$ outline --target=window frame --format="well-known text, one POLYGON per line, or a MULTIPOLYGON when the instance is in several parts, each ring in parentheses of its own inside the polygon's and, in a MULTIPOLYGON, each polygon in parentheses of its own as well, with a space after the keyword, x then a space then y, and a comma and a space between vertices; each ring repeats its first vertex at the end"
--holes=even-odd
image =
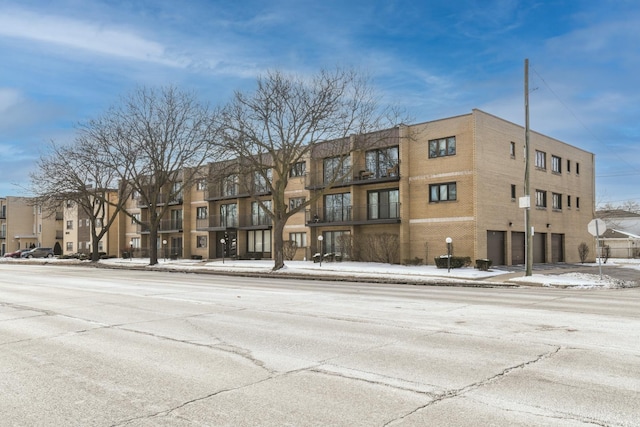
POLYGON ((371 190, 367 192, 367 219, 370 220, 398 219, 400 216, 399 188, 393 188, 391 189, 387 189, 371 190), (376 195, 376 203, 372 203, 372 196, 376 195))
POLYGON ((538 150, 535 150, 535 167, 542 170, 546 170, 546 152, 538 150))
POLYGON ((442 138, 434 139, 428 141, 428 158, 436 158, 452 156, 456 155, 457 151, 456 135, 442 138))
POLYGON ((543 190, 536 189, 535 192, 535 204, 536 208, 542 208, 546 209, 547 207, 547 191, 543 190))
POLYGON ((562 195, 563 194, 559 193, 552 192, 552 209, 555 210, 562 210, 562 195))
POLYGON ((457 201, 457 182, 448 182, 444 183, 430 184, 429 187, 429 202, 432 203, 448 202, 457 201), (445 189, 446 195, 444 200, 442 196, 444 188, 445 189), (453 194, 453 197, 450 195, 453 194), (453 191, 450 190, 453 189, 453 191))
POLYGON ((562 173, 562 158, 558 156, 552 155, 551 156, 551 171, 558 174, 562 173))
POLYGON ((291 165, 289 172, 289 177, 291 178, 300 177, 304 177, 306 174, 306 163, 305 161, 301 161, 295 163, 291 165))

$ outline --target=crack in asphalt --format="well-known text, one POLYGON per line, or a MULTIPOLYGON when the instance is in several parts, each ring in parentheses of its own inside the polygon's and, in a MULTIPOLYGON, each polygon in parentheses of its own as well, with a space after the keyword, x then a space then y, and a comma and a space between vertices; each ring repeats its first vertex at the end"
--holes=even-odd
POLYGON ((424 409, 446 400, 458 397, 468 392, 479 388, 501 379, 505 377, 515 370, 522 369, 530 365, 535 364, 558 353, 563 347, 557 347, 553 350, 539 355, 536 358, 505 369, 497 374, 466 386, 458 389, 449 390, 441 394, 435 395, 433 399, 425 404, 418 407, 402 416, 383 424, 383 426, 391 426, 424 409))

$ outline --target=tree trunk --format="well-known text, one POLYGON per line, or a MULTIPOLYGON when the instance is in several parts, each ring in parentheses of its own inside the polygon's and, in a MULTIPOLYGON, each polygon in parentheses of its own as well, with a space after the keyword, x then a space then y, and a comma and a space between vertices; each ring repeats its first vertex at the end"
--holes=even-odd
MULTIPOLYGON (((92 232, 92 247, 91 262, 95 262, 99 261, 100 257, 99 252, 99 239, 96 233, 92 232)), ((94 229, 92 231, 95 231, 95 227, 94 229)))
POLYGON ((150 229, 148 246, 149 252, 150 261, 149 265, 153 266, 158 263, 157 243, 158 237, 158 226, 157 221, 153 221, 156 223, 150 223, 150 229))
POLYGON ((274 222, 273 235, 273 244, 274 264, 273 271, 281 270, 284 266, 284 244, 283 233, 284 227, 286 223, 286 219, 278 219, 274 222))

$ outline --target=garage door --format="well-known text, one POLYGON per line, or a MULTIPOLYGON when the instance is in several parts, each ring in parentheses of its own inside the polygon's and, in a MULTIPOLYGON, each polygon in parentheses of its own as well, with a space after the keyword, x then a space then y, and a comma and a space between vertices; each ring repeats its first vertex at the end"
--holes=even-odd
POLYGON ((495 231, 487 230, 487 257, 491 260, 493 265, 505 265, 505 231, 495 231))

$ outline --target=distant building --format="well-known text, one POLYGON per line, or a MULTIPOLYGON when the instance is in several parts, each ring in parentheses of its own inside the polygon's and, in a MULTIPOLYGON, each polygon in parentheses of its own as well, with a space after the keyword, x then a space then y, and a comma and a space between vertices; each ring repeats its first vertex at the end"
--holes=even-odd
POLYGON ((63 218, 62 211, 51 212, 44 210, 39 206, 35 205, 33 199, 25 197, 17 197, 10 196, 0 199, 0 255, 20 249, 32 247, 52 247, 58 254, 62 253, 62 222, 63 218))
POLYGON ((640 214, 626 211, 619 209, 614 210, 601 210, 596 213, 597 217, 604 220, 607 225, 607 230, 602 234, 598 250, 598 254, 605 255, 603 247, 608 251, 608 256, 612 258, 640 258, 640 214))

